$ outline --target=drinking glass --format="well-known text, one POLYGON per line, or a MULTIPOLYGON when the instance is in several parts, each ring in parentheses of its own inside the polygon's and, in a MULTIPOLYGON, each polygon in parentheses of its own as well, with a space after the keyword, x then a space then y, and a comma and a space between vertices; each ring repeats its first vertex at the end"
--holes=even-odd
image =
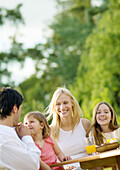
POLYGON ((107 133, 105 136, 107 140, 108 143, 112 143, 117 142, 117 136, 114 130, 113 132, 107 133))
POLYGON ((97 152, 96 151, 95 143, 94 136, 89 136, 91 137, 86 137, 84 138, 84 142, 86 150, 87 153, 90 154, 97 152))

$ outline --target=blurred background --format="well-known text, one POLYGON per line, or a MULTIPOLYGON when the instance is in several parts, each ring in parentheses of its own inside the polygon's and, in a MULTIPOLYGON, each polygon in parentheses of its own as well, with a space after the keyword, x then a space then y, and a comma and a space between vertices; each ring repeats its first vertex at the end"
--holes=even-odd
POLYGON ((35 110, 43 111, 47 107, 56 88, 60 86, 66 86, 77 99, 82 109, 84 117, 90 119, 91 121, 93 109, 98 101, 106 101, 110 103, 116 111, 118 117, 118 121, 120 124, 120 118, 119 114, 120 110, 120 0, 46 0, 42 1, 38 0, 13 0, 10 2, 9 0, 0 1, 0 86, 10 86, 15 88, 22 93, 24 97, 24 101, 22 109, 22 114, 21 121, 27 112, 35 110))

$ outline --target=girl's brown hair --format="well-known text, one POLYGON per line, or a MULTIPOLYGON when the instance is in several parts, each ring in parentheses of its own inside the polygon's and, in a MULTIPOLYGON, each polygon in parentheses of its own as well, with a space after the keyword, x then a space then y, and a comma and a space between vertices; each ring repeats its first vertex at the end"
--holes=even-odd
POLYGON ((28 113, 27 113, 24 118, 24 123, 25 122, 25 118, 26 119, 32 116, 40 122, 38 123, 43 123, 44 124, 43 133, 42 131, 43 139, 49 137, 51 133, 51 130, 45 116, 40 112, 38 111, 33 111, 28 113))
POLYGON ((99 124, 97 123, 96 116, 98 110, 100 105, 103 104, 107 105, 111 113, 111 120, 109 124, 109 128, 114 131, 115 130, 119 128, 119 126, 117 122, 117 117, 115 112, 112 106, 108 103, 103 101, 104 102, 99 102, 95 107, 93 111, 93 123, 90 129, 87 133, 86 136, 88 136, 90 132, 91 132, 95 139, 95 143, 98 145, 100 145, 104 143, 103 140, 104 142, 104 136, 102 132, 102 130, 99 124))

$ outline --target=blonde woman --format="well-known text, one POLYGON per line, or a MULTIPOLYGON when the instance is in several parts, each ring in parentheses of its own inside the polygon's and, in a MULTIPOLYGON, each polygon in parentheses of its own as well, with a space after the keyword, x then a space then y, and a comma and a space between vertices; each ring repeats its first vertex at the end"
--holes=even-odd
MULTIPOLYGON (((105 102, 99 102, 95 107, 93 113, 93 125, 91 126, 90 133, 94 136, 96 145, 97 145, 101 146, 100 145, 107 142, 107 139, 114 137, 120 138, 120 130, 119 126, 117 122, 116 114, 113 108, 109 103, 105 102)), ((87 135, 87 137, 89 133, 88 131, 87 135)))
MULTIPOLYGON (((56 141, 58 145, 61 149, 64 154, 67 155, 71 156, 72 158, 73 159, 87 155, 84 144, 83 139, 86 135, 86 131, 90 128, 91 124, 90 121, 84 118, 80 118, 82 117, 82 112, 78 103, 74 96, 71 93, 68 89, 64 88, 60 87, 62 88, 58 88, 54 93, 48 109, 47 113, 49 113, 49 117, 48 118, 52 117, 51 130, 52 128, 52 136, 56 141)), ((71 164, 64 169, 71 169, 75 168, 80 169, 80 165, 76 163, 76 164, 71 165, 71 164)))

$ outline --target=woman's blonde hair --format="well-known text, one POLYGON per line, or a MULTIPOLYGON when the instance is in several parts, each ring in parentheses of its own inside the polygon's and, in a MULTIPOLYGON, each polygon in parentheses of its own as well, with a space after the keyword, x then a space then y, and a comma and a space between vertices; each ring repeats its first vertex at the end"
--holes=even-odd
POLYGON ((44 139, 50 136, 51 131, 48 123, 45 116, 40 112, 38 111, 34 111, 27 113, 24 118, 24 123, 26 119, 32 116, 40 122, 38 123, 43 123, 44 125, 43 132, 42 130, 43 139, 44 139))
POLYGON ((115 130, 119 128, 119 126, 117 122, 117 119, 116 114, 112 106, 108 103, 103 101, 104 102, 99 102, 95 107, 93 111, 93 125, 92 125, 90 130, 89 131, 86 136, 88 136, 89 132, 91 131, 91 132, 94 136, 95 140, 95 143, 98 145, 100 145, 104 143, 103 140, 104 142, 104 135, 102 134, 102 130, 100 126, 97 122, 96 118, 97 112, 99 108, 100 105, 103 104, 107 105, 111 113, 111 120, 109 124, 109 128, 114 131, 115 130))
POLYGON ((77 124, 78 126, 79 120, 80 122, 80 117, 82 117, 82 112, 78 103, 74 96, 73 96, 69 90, 64 87, 59 87, 54 93, 52 97, 52 99, 47 109, 47 114, 49 114, 48 119, 52 118, 51 117, 53 118, 52 121, 51 125, 53 129, 52 135, 54 138, 54 139, 58 140, 59 136, 60 126, 60 117, 56 110, 56 104, 59 97, 63 94, 64 94, 70 97, 71 102, 73 106, 72 107, 72 132, 77 124))

